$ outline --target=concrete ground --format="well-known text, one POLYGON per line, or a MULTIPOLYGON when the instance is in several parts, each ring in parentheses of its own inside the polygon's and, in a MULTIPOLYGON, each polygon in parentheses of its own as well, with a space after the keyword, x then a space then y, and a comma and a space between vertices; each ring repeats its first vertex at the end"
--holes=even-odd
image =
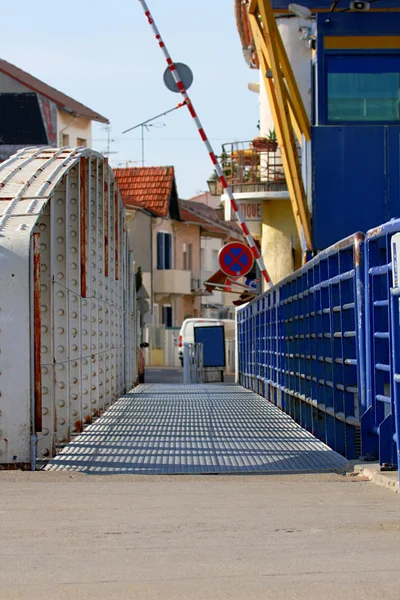
POLYGON ((103 476, 50 472, 30 473, 3 470, 0 474, 0 598, 10 600, 63 599, 171 599, 262 599, 278 600, 399 599, 400 495, 373 485, 361 475, 347 476, 339 474, 244 476, 103 476))

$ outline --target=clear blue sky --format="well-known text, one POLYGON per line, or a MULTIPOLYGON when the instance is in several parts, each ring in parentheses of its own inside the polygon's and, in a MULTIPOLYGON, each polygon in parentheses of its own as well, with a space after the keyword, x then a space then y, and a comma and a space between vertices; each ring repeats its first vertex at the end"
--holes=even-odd
MULTIPOLYGON (((180 101, 181 96, 165 89, 162 77, 166 66, 164 57, 156 42, 138 0, 70 0, 66 3, 45 4, 29 0, 20 0, 2 5, 1 57, 36 76, 109 118, 112 128, 111 164, 116 167, 127 161, 133 161, 132 166, 141 164, 140 129, 122 136, 123 130, 172 107, 180 101)), ((258 73, 249 69, 244 60, 235 24, 233 0, 148 0, 149 7, 174 61, 187 63, 195 75, 189 94, 215 150, 219 155, 222 142, 250 139, 257 135, 258 96, 247 89, 247 82, 258 81, 258 73)), ((175 165, 179 196, 187 198, 207 188, 206 180, 212 171, 212 165, 186 107, 159 119, 166 127, 150 129, 145 135, 145 165, 175 165)), ((94 147, 98 150, 106 150, 107 131, 100 124, 93 124, 94 147)))

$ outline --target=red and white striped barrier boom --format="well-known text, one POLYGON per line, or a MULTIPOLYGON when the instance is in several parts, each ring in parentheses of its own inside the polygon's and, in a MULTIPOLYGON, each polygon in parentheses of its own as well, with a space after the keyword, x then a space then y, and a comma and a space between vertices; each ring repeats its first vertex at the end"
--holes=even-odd
POLYGON ((226 194, 230 201, 233 210, 249 246, 258 265, 262 276, 269 288, 273 286, 261 255, 248 228, 241 212, 233 196, 232 190, 228 184, 221 167, 199 119, 196 113, 193 105, 186 91, 176 68, 156 26, 145 0, 139 0, 142 6, 149 23, 152 28, 158 43, 163 52, 170 71, 179 90, 184 98, 186 104, 199 132, 200 136, 203 141, 226 194))

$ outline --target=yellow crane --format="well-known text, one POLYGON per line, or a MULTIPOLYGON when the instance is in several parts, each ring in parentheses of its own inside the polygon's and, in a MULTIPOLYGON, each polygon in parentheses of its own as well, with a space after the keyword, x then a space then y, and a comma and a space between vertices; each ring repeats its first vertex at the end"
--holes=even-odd
POLYGON ((290 196, 295 222, 300 240, 304 239, 307 249, 312 249, 311 223, 296 145, 295 135, 301 145, 303 140, 310 141, 310 124, 283 42, 279 32, 274 14, 269 0, 250 0, 248 8, 249 20, 268 98, 275 127, 277 139, 282 158, 282 162, 290 196), (267 76, 268 71, 272 73, 272 78, 267 76))

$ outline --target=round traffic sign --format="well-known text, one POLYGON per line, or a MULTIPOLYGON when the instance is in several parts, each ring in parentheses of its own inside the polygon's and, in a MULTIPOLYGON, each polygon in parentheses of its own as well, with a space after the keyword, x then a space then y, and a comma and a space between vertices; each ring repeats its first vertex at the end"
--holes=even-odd
MULTIPOLYGON (((176 69, 186 91, 189 89, 193 81, 193 74, 190 68, 186 64, 182 63, 175 63, 176 69)), ((169 90, 176 93, 181 93, 178 87, 168 66, 164 73, 163 77, 164 83, 169 90)))
POLYGON ((252 268, 254 258, 250 248, 241 242, 230 242, 220 249, 218 257, 221 270, 227 275, 233 277, 238 277, 247 274, 252 268))

